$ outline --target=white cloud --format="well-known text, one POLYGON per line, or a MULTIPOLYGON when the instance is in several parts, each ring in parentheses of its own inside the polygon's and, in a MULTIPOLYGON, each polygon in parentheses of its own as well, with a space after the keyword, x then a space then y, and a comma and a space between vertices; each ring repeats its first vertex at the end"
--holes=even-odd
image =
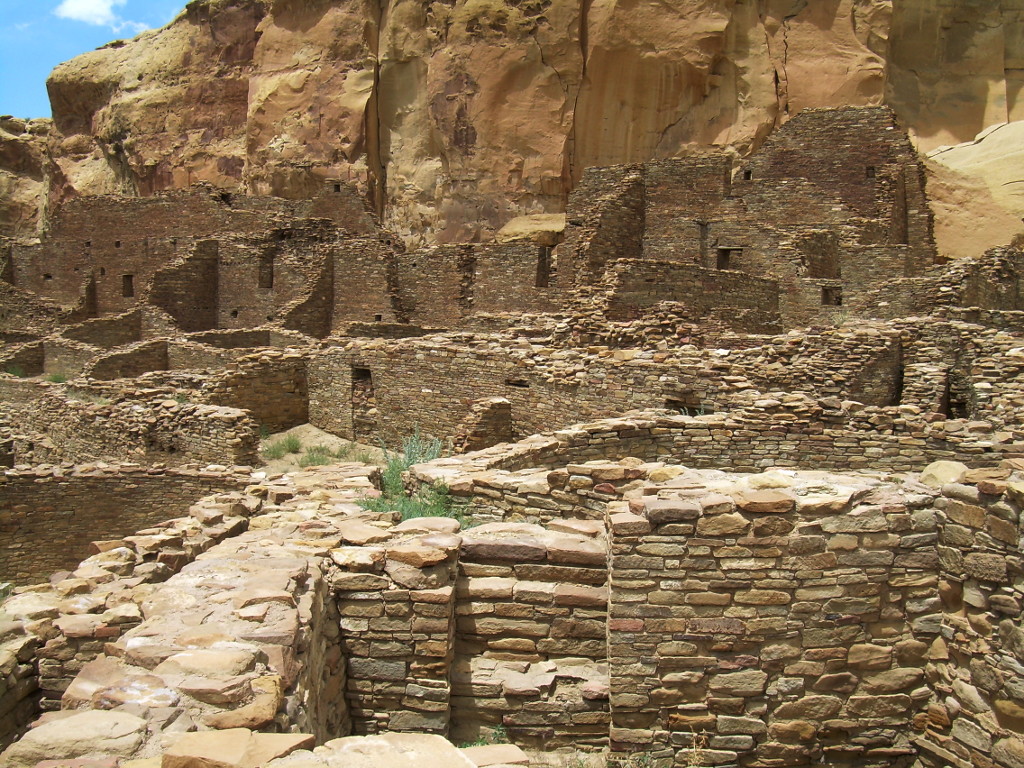
POLYGON ((56 16, 99 26, 108 26, 114 31, 119 33, 127 30, 136 33, 147 28, 146 24, 124 20, 115 12, 115 8, 125 5, 128 0, 62 0, 61 4, 53 11, 56 16))

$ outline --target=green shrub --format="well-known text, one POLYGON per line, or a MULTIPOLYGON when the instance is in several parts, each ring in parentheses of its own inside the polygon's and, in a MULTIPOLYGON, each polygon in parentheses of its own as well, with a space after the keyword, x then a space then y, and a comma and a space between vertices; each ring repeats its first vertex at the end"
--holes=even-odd
POLYGON ((66 382, 68 378, 66 374, 62 373, 53 373, 47 375, 44 377, 46 381, 59 384, 66 382))
POLYGON ((381 496, 374 498, 364 498, 358 502, 363 508, 377 512, 398 511, 403 520, 419 517, 450 517, 463 522, 463 505, 456 504, 451 497, 448 487, 440 483, 421 487, 415 494, 410 495, 405 492, 403 475, 411 466, 436 459, 441 456, 442 444, 438 439, 422 437, 418 431, 403 440, 401 452, 388 452, 382 475, 381 496))
POLYGON ((27 375, 24 368, 21 365, 12 364, 5 367, 5 372, 9 374, 19 378, 23 378, 27 375))
POLYGON ((282 441, 277 441, 266 444, 261 450, 261 455, 267 460, 278 460, 284 457, 287 452, 282 441))
POLYGON ((305 454, 299 459, 298 464, 301 467, 317 466, 329 464, 333 462, 335 458, 327 447, 320 445, 308 448, 305 454))
POLYGON ((511 743, 506 728, 502 723, 491 727, 487 730, 481 732, 477 739, 458 745, 461 748, 511 743))
POLYGON ((301 440, 296 435, 288 435, 280 439, 265 444, 261 451, 262 456, 268 460, 278 460, 289 454, 296 454, 301 452, 302 448, 301 440))
POLYGON ((355 450, 351 456, 351 461, 367 464, 374 464, 376 462, 372 454, 367 449, 358 449, 360 450, 355 450))

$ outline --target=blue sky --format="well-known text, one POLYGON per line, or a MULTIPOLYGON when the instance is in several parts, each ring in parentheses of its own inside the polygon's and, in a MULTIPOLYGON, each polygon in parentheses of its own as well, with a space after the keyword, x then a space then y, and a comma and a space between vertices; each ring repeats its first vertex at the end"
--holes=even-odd
POLYGON ((0 116, 9 114, 19 117, 50 117, 50 108, 45 87, 45 79, 57 64, 116 39, 132 37, 145 29, 160 27, 171 21, 184 6, 187 0, 0 0, 0 116))

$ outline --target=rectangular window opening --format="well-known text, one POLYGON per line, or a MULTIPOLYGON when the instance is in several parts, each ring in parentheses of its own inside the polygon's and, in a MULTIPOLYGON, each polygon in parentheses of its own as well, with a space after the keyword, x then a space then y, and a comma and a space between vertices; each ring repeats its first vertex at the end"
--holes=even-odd
POLYGON ((260 255, 258 267, 258 289, 268 290, 272 289, 274 285, 274 257, 272 253, 264 253, 260 255))
POLYGON ((544 288, 549 286, 551 271, 551 266, 552 248, 548 246, 538 246, 535 287, 540 288, 544 288))
POLYGON ((843 302, 843 292, 841 287, 822 287, 821 292, 821 306, 842 306, 843 302))
POLYGON ((866 179, 874 179, 876 176, 876 166, 866 166, 866 179))
POLYGON ((684 415, 695 416, 709 414, 714 412, 712 408, 701 401, 700 397, 695 394, 693 395, 674 398, 666 398, 664 408, 684 415))
POLYGON ((716 268, 719 270, 727 270, 736 269, 736 263, 743 252, 743 248, 718 248, 717 253, 716 268))

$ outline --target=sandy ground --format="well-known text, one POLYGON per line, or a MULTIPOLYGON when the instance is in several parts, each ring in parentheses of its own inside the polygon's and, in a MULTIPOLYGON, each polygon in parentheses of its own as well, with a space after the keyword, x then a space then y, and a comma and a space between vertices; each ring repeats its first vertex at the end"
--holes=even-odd
POLYGON ((283 432, 272 435, 260 442, 261 455, 264 448, 270 444, 275 443, 288 436, 295 436, 301 443, 300 452, 287 454, 280 459, 268 460, 264 458, 265 463, 261 468, 271 475, 281 474, 299 469, 299 460, 310 447, 323 446, 333 454, 344 453, 342 458, 332 458, 332 463, 359 461, 366 461, 370 463, 382 463, 384 452, 378 447, 360 444, 341 438, 308 424, 304 424, 283 432))

